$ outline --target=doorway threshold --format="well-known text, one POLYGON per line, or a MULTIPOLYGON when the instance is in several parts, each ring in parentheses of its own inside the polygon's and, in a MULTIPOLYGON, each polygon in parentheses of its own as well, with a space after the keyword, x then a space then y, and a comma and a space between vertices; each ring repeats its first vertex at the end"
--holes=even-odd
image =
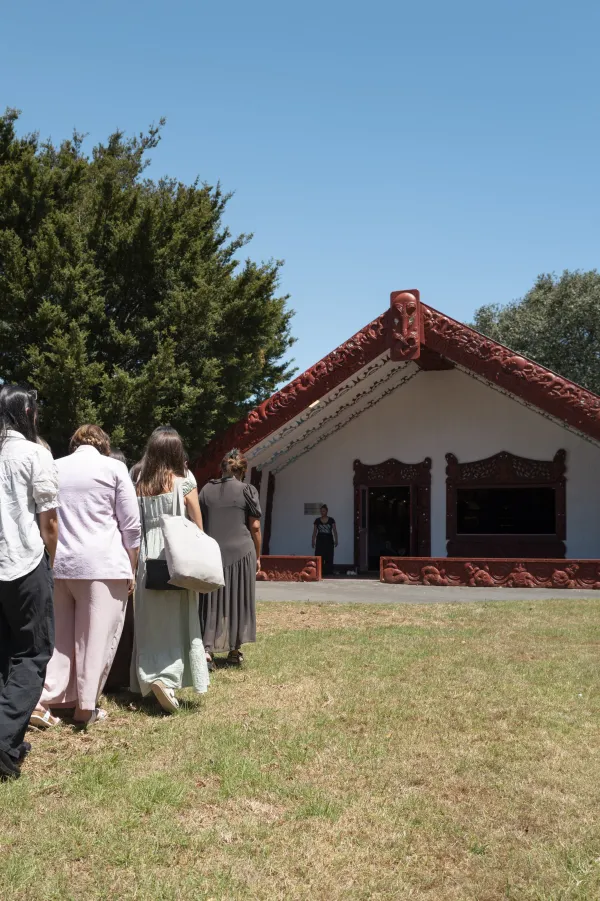
POLYGON ((350 574, 346 573, 336 573, 331 576, 323 576, 321 581, 380 581, 380 572, 370 571, 368 572, 350 574))

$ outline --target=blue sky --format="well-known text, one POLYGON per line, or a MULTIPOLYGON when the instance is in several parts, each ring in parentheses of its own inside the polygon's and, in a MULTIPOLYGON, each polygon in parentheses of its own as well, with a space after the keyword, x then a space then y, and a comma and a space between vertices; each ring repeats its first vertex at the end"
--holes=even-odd
POLYGON ((600 65, 597 51, 600 3, 525 0, 496 2, 312 2, 151 2, 103 0, 99 3, 35 1, 4 6, 0 23, 0 105, 22 109, 21 128, 58 141, 77 128, 99 141, 117 127, 136 133, 163 116, 169 120, 149 174, 217 182, 235 192, 226 220, 233 231, 255 232, 248 254, 256 259, 283 258, 282 290, 291 294, 296 363, 305 369, 388 306, 390 290, 419 287, 423 300, 466 322, 480 304, 522 297, 540 272, 599 266, 600 65))

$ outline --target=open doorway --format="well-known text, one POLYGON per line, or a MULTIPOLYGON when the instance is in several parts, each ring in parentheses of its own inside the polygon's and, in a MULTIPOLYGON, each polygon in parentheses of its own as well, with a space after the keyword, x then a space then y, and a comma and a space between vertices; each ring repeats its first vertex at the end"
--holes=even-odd
POLYGON ((431 459, 427 458, 419 463, 405 463, 396 459, 389 459, 377 464, 367 464, 354 460, 354 563, 360 573, 378 572, 381 556, 417 556, 428 557, 430 553, 430 509, 431 459))
POLYGON ((411 490, 409 486, 390 486, 368 488, 368 507, 367 566, 369 571, 379 571, 380 556, 405 556, 410 554, 411 536, 411 490))

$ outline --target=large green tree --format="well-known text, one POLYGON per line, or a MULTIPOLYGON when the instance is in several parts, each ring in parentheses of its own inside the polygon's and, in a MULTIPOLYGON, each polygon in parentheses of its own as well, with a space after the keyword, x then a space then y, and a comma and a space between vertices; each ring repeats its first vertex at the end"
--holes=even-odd
POLYGON ((287 297, 278 296, 279 262, 255 263, 238 259, 250 236, 232 237, 222 221, 229 195, 205 184, 185 185, 173 179, 150 180, 145 174, 149 152, 158 144, 162 124, 133 139, 118 131, 86 155, 79 133, 57 146, 34 135, 17 135, 18 112, 9 109, 0 119, 0 379, 37 387, 41 401, 42 431, 56 453, 64 452, 72 430, 84 421, 101 424, 131 457, 138 456, 151 429, 168 422, 180 430, 192 455, 216 432, 244 414, 250 405, 267 397, 291 372, 282 359, 292 342, 287 297))
POLYGON ((548 274, 540 275, 532 289, 521 299, 505 305, 494 304, 481 307, 475 314, 475 327, 481 332, 593 391, 600 394, 600 272, 593 270, 588 272, 566 271, 559 277, 548 274))

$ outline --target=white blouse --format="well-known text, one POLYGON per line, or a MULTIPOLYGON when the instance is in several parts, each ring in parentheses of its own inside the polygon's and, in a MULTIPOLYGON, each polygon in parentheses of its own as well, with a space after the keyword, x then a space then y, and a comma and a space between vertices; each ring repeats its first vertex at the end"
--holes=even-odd
POLYGON ((42 446, 29 441, 19 432, 9 430, 0 453, 0 581, 13 581, 33 571, 41 561, 44 551, 44 546, 37 521, 36 515, 59 507, 57 470, 51 453, 42 446))

